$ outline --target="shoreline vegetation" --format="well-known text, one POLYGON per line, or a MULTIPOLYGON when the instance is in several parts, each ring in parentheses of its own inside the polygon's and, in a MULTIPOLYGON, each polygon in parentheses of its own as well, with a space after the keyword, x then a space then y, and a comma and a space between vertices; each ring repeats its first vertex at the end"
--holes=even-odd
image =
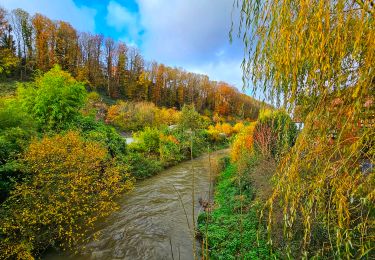
POLYGON ((0 131, 1 159, 1 199, 0 212, 3 217, 0 221, 0 248, 3 258, 14 257, 24 259, 31 259, 38 256, 50 246, 64 250, 74 250, 75 246, 85 241, 90 230, 98 220, 107 217, 118 208, 116 198, 133 189, 135 180, 151 177, 166 168, 196 157, 208 151, 228 147, 231 138, 238 133, 249 122, 232 118, 232 124, 221 121, 214 122, 213 118, 199 114, 193 105, 185 105, 181 110, 159 107, 149 102, 120 101, 111 105, 103 102, 103 98, 96 92, 88 92, 83 83, 76 80, 69 73, 56 66, 49 71, 37 77, 34 82, 20 83, 13 94, 2 97, 0 101, 0 118, 2 123, 0 131), (135 141, 127 145, 121 132, 134 131, 132 137, 135 141))
MULTIPOLYGON (((198 258, 199 247, 202 259, 375 259, 375 181, 374 161, 375 83, 374 69, 375 59, 375 35, 374 2, 369 0, 301 1, 284 1, 234 0, 233 12, 238 18, 233 18, 230 39, 236 35, 243 41, 243 82, 245 88, 251 86, 254 94, 261 90, 272 106, 242 93, 228 83, 213 81, 207 76, 145 60, 137 49, 102 35, 79 32, 65 21, 54 21, 38 13, 32 16, 20 8, 10 11, 0 8, 0 259, 36 259, 48 248, 74 251, 77 245, 88 240, 87 235, 96 223, 118 209, 117 198, 132 190, 137 179, 149 178, 166 168, 210 151, 230 146, 230 157, 221 161, 216 174, 209 159, 211 177, 217 185, 208 189, 214 193, 213 201, 191 200, 193 218, 197 216, 194 206, 199 203, 205 210, 194 223, 190 234, 200 236, 201 244, 192 243, 194 258, 198 258), (135 141, 128 144, 122 133, 130 133, 135 141)), ((192 199, 195 195, 195 173, 192 165, 192 199)))
MULTIPOLYGON (((201 240, 202 254, 202 259, 273 259, 271 252, 271 248, 267 243, 265 228, 259 222, 258 210, 261 206, 254 201, 256 191, 249 176, 239 176, 238 171, 238 165, 230 163, 229 156, 221 162, 222 170, 218 173, 213 204, 198 216, 198 235, 201 240)), ((249 164, 249 167, 253 168, 260 163, 255 156, 249 164)))
MULTIPOLYGON (((202 250, 202 259, 274 259, 283 258, 281 233, 282 229, 274 230, 272 236, 274 240, 273 244, 269 244, 269 236, 266 224, 261 217, 264 206, 272 192, 272 178, 276 170, 277 160, 293 146, 298 134, 297 128, 288 115, 283 111, 262 110, 257 121, 246 126, 232 139, 230 155, 221 160, 215 177, 214 196, 213 201, 207 202, 208 206, 198 217, 198 235, 200 239, 202 250)), ((275 218, 273 221, 280 223, 280 219, 275 218)))

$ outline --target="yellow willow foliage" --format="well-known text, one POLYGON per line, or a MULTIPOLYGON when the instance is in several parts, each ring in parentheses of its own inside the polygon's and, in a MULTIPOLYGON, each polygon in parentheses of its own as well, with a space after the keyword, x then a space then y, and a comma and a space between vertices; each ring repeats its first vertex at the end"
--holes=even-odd
POLYGON ((282 203, 284 219, 284 235, 288 242, 287 253, 289 257, 308 258, 315 255, 334 258, 355 258, 374 257, 374 219, 375 191, 374 178, 374 143, 375 43, 375 21, 374 2, 370 0, 351 1, 347 0, 235 0, 235 6, 239 7, 241 15, 241 22, 239 34, 244 40, 246 54, 243 65, 245 79, 252 79, 256 88, 262 87, 269 98, 283 101, 284 106, 292 112, 296 106, 304 112, 298 118, 304 122, 305 126, 290 153, 281 161, 276 177, 276 186, 264 212, 269 216, 269 231, 275 227, 272 218, 275 203, 282 203))
POLYGON ((255 87, 264 86, 267 94, 271 97, 281 97, 288 101, 288 106, 294 105, 301 96, 316 96, 352 86, 368 87, 373 84, 374 73, 373 69, 375 44, 374 9, 370 12, 355 1, 350 0, 267 0, 263 1, 251 0, 234 0, 241 10, 241 24, 239 33, 243 36, 246 54, 243 62, 244 76, 253 79, 255 87))
POLYGON ((24 155, 25 175, 25 181, 17 185, 9 198, 1 206, 0 234, 2 238, 0 242, 0 250, 3 258, 32 259, 32 255, 52 244, 64 248, 72 248, 87 238, 87 234, 97 220, 107 216, 118 207, 114 200, 119 194, 132 188, 134 184, 127 174, 122 173, 115 163, 108 155, 107 150, 97 143, 82 140, 77 132, 68 132, 67 134, 50 137, 45 137, 40 141, 34 140, 24 155))
POLYGON ((369 97, 361 99, 354 97, 355 89, 350 89, 339 98, 337 96, 324 99, 324 103, 330 106, 325 110, 318 107, 308 115, 305 126, 292 150, 281 162, 275 178, 277 182, 272 195, 266 205, 269 215, 269 228, 272 228, 272 213, 273 205, 280 199, 283 204, 285 237, 289 242, 295 241, 300 232, 303 238, 299 241, 303 255, 331 256, 335 255, 341 258, 356 259, 366 256, 373 256, 375 219, 374 214, 375 197, 374 146, 375 134, 373 124, 373 98, 369 97), (361 100, 356 108, 351 105, 361 100))

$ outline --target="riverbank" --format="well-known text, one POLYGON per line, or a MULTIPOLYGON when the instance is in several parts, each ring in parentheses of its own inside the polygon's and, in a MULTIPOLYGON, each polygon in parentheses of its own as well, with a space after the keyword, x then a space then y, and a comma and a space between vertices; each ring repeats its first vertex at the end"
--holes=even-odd
POLYGON ((125 168, 135 179, 147 179, 170 167, 199 156, 205 153, 227 148, 229 147, 229 139, 225 137, 219 140, 211 140, 205 129, 198 129, 192 133, 188 131, 179 128, 175 129, 163 128, 159 129, 155 128, 145 128, 143 131, 139 131, 133 134, 134 141, 127 146, 127 153, 123 158, 125 168))
MULTIPOLYGON (((211 208, 200 214, 198 218, 198 230, 202 240, 201 243, 203 249, 203 259, 271 259, 271 248, 267 245, 266 232, 265 228, 259 224, 259 218, 257 213, 260 206, 257 202, 257 191, 250 173, 242 174, 237 164, 229 162, 229 158, 225 158, 223 169, 217 178, 214 197, 214 204, 211 208)), ((257 157, 253 156, 247 163, 247 167, 250 172, 256 172, 259 167, 262 167, 261 163, 257 157)), ((265 180, 258 180, 256 185, 264 185, 265 180)))

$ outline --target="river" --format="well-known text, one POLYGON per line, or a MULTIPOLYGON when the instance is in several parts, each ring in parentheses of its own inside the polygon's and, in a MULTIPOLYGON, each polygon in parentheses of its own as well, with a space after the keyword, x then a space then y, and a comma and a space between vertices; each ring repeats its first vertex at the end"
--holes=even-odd
MULTIPOLYGON (((99 237, 94 241, 86 245, 80 245, 79 255, 65 253, 51 252, 44 255, 43 259, 50 260, 77 259, 128 259, 132 260, 139 259, 179 259, 188 260, 193 259, 193 254, 191 230, 193 217, 192 208, 192 188, 193 172, 194 168, 195 194, 194 198, 195 222, 201 207, 198 202, 199 198, 205 199, 209 198, 210 181, 209 156, 206 154, 191 161, 187 161, 165 170, 157 175, 145 180, 137 182, 135 189, 130 194, 125 194, 119 202, 121 209, 97 225, 95 231, 100 233, 99 237)), ((211 159, 214 160, 227 154, 229 150, 221 150, 211 154, 211 159)))

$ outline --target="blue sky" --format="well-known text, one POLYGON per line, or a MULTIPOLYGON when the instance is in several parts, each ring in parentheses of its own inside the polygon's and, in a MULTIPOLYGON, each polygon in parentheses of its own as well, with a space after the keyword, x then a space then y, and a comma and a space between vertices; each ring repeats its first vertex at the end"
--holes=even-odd
POLYGON ((101 33, 106 36, 110 36, 117 40, 121 40, 130 45, 134 45, 140 49, 146 60, 160 62, 170 66, 181 67, 189 71, 206 74, 213 80, 225 81, 241 89, 242 85, 242 72, 240 66, 243 55, 242 43, 237 39, 230 45, 228 36, 231 24, 232 0, 0 0, 0 5, 9 10, 20 7, 32 14, 39 12, 55 20, 64 20, 69 22, 80 31, 87 31, 95 33, 101 33))

